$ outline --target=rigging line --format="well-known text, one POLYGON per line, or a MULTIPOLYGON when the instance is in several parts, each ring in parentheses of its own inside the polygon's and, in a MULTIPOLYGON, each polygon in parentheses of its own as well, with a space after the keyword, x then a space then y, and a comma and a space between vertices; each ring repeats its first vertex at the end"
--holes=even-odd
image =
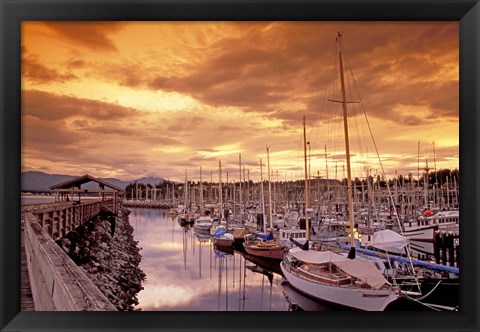
MULTIPOLYGON (((406 294, 401 291, 402 292, 402 296, 408 300, 418 303, 427 307, 433 310, 439 311, 443 311, 439 308, 442 308, 446 310, 455 311, 456 311, 456 308, 454 307, 450 307, 432 304, 426 303, 420 301, 420 298, 414 298, 406 294)), ((422 298, 423 299, 425 296, 422 297, 422 298)), ((427 293, 430 294, 431 292, 427 293)), ((440 280, 439 283, 441 282, 440 280)))
MULTIPOLYGON (((333 77, 335 77, 333 74, 334 70, 334 66, 332 66, 327 73, 327 79, 324 84, 324 89, 322 90, 324 94, 322 100, 320 111, 315 113, 316 114, 321 114, 324 109, 325 109, 325 105, 327 100, 328 92, 328 90, 331 86, 331 81, 333 77)), ((316 116, 313 123, 316 129, 314 137, 314 145, 316 145, 320 123, 319 122, 317 126, 317 121, 320 122, 320 115, 316 116)), ((335 55, 335 47, 328 48, 331 50, 330 60, 331 58, 330 63, 336 58, 335 55)), ((335 46, 336 42, 336 41, 331 44, 335 46)))
POLYGON ((404 298, 405 297, 408 300, 418 303, 427 307, 433 310, 437 311, 441 311, 440 309, 436 308, 435 307, 430 305, 426 303, 420 302, 422 301, 417 301, 416 299, 409 296, 405 294, 402 294, 404 298))
MULTIPOLYGON (((357 153, 355 149, 359 149, 361 155, 360 133, 357 119, 356 108, 354 104, 352 104, 349 108, 351 116, 349 118, 351 125, 352 133, 351 138, 352 136, 352 147, 351 151, 354 153, 353 156, 357 153)), ((350 78, 347 74, 347 87, 349 90, 351 96, 349 97, 353 99, 351 93, 351 86, 350 88, 351 83, 350 78)), ((356 164, 356 162, 354 159, 354 163, 356 164)))
MULTIPOLYGON (((327 139, 327 144, 329 147, 331 152, 335 152, 335 137, 334 135, 336 123, 335 122, 335 118, 336 107, 339 107, 334 103, 327 103, 327 139)), ((337 66, 338 57, 334 56, 338 53, 338 46, 336 41, 333 48, 332 46, 333 54, 332 60, 333 66, 330 67, 331 79, 331 85, 329 85, 326 97, 331 96, 336 99, 338 99, 338 87, 337 80, 338 80, 335 69, 339 66, 337 66)))
MULTIPOLYGON (((388 180, 386 178, 383 163, 380 157, 377 145, 373 135, 373 132, 370 125, 361 96, 359 96, 360 103, 364 114, 365 118, 370 134, 377 156, 379 163, 381 168, 382 174, 385 178, 387 182, 387 190, 390 200, 390 204, 394 204, 392 193, 388 184, 388 180)), ((408 257, 412 270, 418 289, 421 289, 417 278, 411 257, 411 251, 410 242, 407 245, 408 250, 407 251, 408 257)), ((400 229, 401 235, 404 236, 402 225, 401 225, 396 206, 393 207, 394 215, 400 229)), ((358 90, 358 87, 355 78, 354 79, 354 83, 358 90)), ((350 69, 350 64, 347 57, 347 62, 350 69)))
POLYGON ((415 299, 418 301, 420 301, 426 298, 431 294, 433 293, 435 289, 439 286, 442 281, 443 280, 439 280, 438 282, 432 290, 426 294, 418 298, 415 299))
MULTIPOLYGON (((353 114, 352 118, 353 120, 353 129, 358 135, 353 135, 355 144, 357 145, 361 158, 365 160, 365 152, 364 154, 366 144, 362 140, 363 135, 364 137, 364 132, 357 118, 358 113, 356 105, 352 104, 350 108, 353 114)), ((348 66, 347 73, 350 75, 347 75, 347 83, 350 94, 351 101, 358 99, 360 95, 359 89, 352 88, 354 77, 353 71, 350 65, 348 66)), ((349 64, 349 58, 348 54, 345 50, 347 46, 343 45, 343 53, 349 64)))
POLYGON ((323 92, 324 92, 323 100, 322 101, 321 112, 323 119, 328 120, 323 122, 325 123, 321 123, 318 120, 318 124, 314 127, 316 127, 316 132, 314 138, 315 142, 314 145, 317 146, 318 134, 319 129, 321 124, 325 128, 327 142, 330 137, 331 126, 329 120, 327 119, 331 119, 331 112, 332 112, 330 103, 327 103, 328 96, 331 94, 333 78, 333 66, 332 66, 328 75, 325 88, 323 92))

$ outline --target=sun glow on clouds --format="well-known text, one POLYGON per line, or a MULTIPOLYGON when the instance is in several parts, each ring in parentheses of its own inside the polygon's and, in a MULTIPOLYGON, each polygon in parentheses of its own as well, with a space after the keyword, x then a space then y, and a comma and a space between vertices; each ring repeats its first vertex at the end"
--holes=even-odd
POLYGON ((199 154, 208 158, 217 158, 223 156, 241 152, 242 151, 240 147, 241 143, 233 143, 235 144, 230 144, 226 145, 216 146, 212 148, 212 151, 199 151, 199 154))
POLYGON ((153 152, 160 152, 168 154, 175 154, 182 153, 187 151, 187 148, 185 147, 178 146, 175 146, 171 147, 155 147, 150 150, 153 152))
MULTIPOLYGON (((164 112, 168 113, 182 111, 198 106, 198 102, 191 97, 180 93, 159 91, 133 89, 107 82, 86 79, 81 81, 75 81, 59 85, 57 84, 52 84, 48 86, 42 86, 42 90, 46 92, 56 93, 60 92, 65 95, 79 96, 94 100, 99 100, 124 106, 134 108, 141 111, 158 112, 164 112)), ((23 85, 25 90, 31 89, 37 86, 27 82, 23 85)))
MULTIPOLYGON (((271 165, 284 174, 301 167, 303 157, 301 120, 304 114, 309 121, 317 117, 329 72, 331 50, 339 24, 332 22, 70 22, 24 22, 22 26, 22 91, 26 97, 22 112, 22 169, 46 169, 53 173, 79 173, 79 168, 97 176, 120 175, 129 179, 133 176, 155 175, 181 181, 185 168, 216 168, 220 159, 227 169, 237 167, 239 152, 252 171, 251 176, 259 177, 259 158, 266 160, 265 146, 271 146, 271 165), (63 156, 55 152, 60 141, 65 148, 63 156), (108 157, 98 157, 99 151, 108 151, 108 157)), ((434 142, 440 147, 436 161, 443 167, 458 167, 458 145, 458 22, 342 22, 348 53, 381 154, 392 155, 384 162, 389 173, 410 167, 410 163, 402 164, 402 157, 416 151, 417 141, 434 142)), ((320 114, 320 120, 307 129, 307 138, 315 142, 312 152, 318 155, 329 140, 325 114, 320 114)), ((311 163, 313 174, 325 163, 317 156, 311 163)), ((328 145, 329 152, 337 148, 328 145)))

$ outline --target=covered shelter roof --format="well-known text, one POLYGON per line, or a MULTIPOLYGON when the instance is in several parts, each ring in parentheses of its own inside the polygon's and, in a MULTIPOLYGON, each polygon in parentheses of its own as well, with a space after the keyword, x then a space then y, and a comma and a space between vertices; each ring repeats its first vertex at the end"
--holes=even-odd
POLYGON ((112 189, 116 191, 124 191, 124 189, 112 184, 108 182, 92 176, 86 173, 85 175, 74 178, 49 187, 49 189, 53 190, 68 189, 75 187, 80 188, 81 185, 90 182, 94 182, 98 183, 102 187, 107 187, 112 189))

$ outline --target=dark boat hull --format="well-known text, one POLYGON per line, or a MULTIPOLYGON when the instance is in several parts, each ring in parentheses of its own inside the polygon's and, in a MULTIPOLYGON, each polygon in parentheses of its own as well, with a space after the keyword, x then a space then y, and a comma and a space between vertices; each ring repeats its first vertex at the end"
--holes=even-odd
POLYGON ((284 250, 282 246, 262 247, 258 246, 254 243, 244 242, 243 245, 245 249, 246 252, 251 255, 267 258, 274 259, 282 260, 284 256, 284 250))

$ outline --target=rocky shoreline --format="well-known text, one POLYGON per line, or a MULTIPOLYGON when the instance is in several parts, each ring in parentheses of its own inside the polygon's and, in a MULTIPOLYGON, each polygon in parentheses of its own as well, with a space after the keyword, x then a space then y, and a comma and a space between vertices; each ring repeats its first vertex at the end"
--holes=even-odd
POLYGON ((118 310, 124 311, 141 310, 134 307, 138 304, 137 294, 143 289, 142 284, 146 276, 139 266, 141 259, 140 249, 133 237, 133 228, 129 222, 129 209, 121 208, 116 219, 111 214, 103 213, 92 220, 78 227, 64 238, 59 243, 64 250, 76 264, 83 268, 87 275, 118 310))

